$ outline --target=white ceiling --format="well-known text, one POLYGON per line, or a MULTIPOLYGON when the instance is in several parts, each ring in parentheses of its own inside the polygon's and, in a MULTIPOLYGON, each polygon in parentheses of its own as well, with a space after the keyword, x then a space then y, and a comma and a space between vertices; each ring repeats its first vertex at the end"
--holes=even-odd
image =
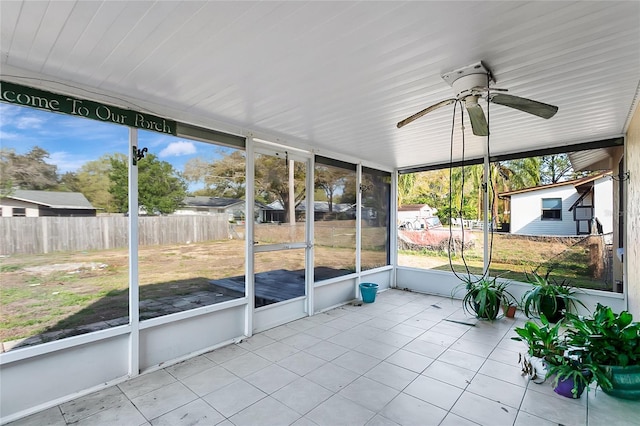
MULTIPOLYGON (((490 109, 491 154, 501 154, 621 136, 637 101, 640 73, 640 1, 571 2, 511 1, 435 2, 313 2, 25 1, 0 1, 2 79, 137 109, 141 106, 155 114, 240 134, 252 134, 312 149, 323 155, 338 153, 345 159, 360 159, 366 164, 397 168, 448 162, 453 106, 442 108, 399 130, 394 124, 422 108, 454 95, 440 75, 481 60, 493 71, 498 87, 510 89, 508 93, 559 106, 558 114, 549 121, 495 104, 490 109)), ((484 139, 472 136, 468 127, 465 156, 477 157, 483 154, 484 139)), ((460 138, 456 137, 455 160, 461 156, 460 138)))

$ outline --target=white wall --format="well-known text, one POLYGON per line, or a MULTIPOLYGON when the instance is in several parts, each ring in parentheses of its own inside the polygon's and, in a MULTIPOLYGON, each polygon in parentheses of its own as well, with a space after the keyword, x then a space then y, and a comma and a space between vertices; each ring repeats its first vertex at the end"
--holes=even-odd
POLYGON ((572 204, 577 200, 579 196, 573 185, 569 184, 563 186, 533 191, 520 194, 515 194, 511 196, 511 219, 510 232, 515 234, 536 235, 556 235, 561 236, 576 235, 576 224, 573 218, 573 212, 568 210, 572 204), (562 198, 562 220, 541 220, 543 198, 562 198))
POLYGON ((625 182, 626 198, 625 226, 626 230, 625 251, 624 260, 626 267, 625 285, 627 289, 628 305, 629 311, 633 314, 635 321, 640 321, 640 106, 636 110, 627 133, 625 167, 630 173, 630 179, 625 182))
MULTIPOLYGON (((446 297, 462 298, 465 292, 464 288, 460 287, 457 292, 453 293, 453 290, 462 282, 451 272, 412 268, 398 267, 396 274, 396 284, 398 288, 407 288, 413 291, 422 293, 438 295, 446 297)), ((626 309, 625 303, 623 295, 616 293, 593 290, 578 290, 577 296, 587 307, 591 312, 595 308, 597 301, 604 305, 611 306, 614 311, 619 312, 626 309)), ((532 287, 530 284, 517 282, 510 282, 508 290, 517 300, 521 300, 525 292, 532 287)), ((579 312, 584 314, 588 313, 581 306, 579 312)))
POLYGON ((25 213, 26 217, 39 217, 39 210, 38 206, 31 203, 26 202, 18 200, 9 199, 5 198, 0 201, 0 206, 2 209, 2 217, 13 217, 13 208, 25 208, 25 213))
POLYGON ((613 201, 613 181, 610 176, 606 176, 599 179, 594 182, 594 216, 599 220, 602 225, 604 234, 613 233, 613 210, 614 206, 613 201))

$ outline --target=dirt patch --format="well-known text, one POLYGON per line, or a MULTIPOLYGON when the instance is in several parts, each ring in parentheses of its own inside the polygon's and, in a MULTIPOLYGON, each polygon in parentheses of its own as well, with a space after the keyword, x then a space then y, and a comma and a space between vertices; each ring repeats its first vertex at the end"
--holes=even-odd
POLYGON ((105 263, 87 262, 83 262, 81 263, 67 263, 61 264, 43 265, 30 267, 26 267, 22 270, 27 273, 45 275, 57 272, 63 272, 71 274, 76 274, 85 271, 93 271, 107 268, 109 266, 105 263))

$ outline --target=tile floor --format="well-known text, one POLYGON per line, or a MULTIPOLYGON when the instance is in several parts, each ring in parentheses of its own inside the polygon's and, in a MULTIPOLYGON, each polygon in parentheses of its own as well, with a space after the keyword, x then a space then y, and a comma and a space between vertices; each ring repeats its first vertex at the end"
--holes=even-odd
POLYGON ((16 421, 11 425, 238 425, 296 425, 372 425, 519 425, 591 425, 640 425, 640 403, 611 398, 602 392, 591 391, 576 401, 556 395, 549 384, 536 385, 522 377, 517 362, 523 343, 510 340, 512 329, 523 320, 503 319, 491 323, 464 317, 459 301, 390 289, 378 295, 375 303, 358 306, 349 305, 278 327, 256 335, 238 344, 222 348, 16 421))

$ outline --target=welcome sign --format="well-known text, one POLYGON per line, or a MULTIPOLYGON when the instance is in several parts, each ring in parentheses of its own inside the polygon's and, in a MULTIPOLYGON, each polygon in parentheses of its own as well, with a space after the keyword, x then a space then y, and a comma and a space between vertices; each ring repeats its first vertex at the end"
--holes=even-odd
POLYGON ((0 81, 0 100, 14 104, 93 119, 166 134, 176 135, 176 122, 152 115, 90 101, 37 89, 12 83, 0 81))

